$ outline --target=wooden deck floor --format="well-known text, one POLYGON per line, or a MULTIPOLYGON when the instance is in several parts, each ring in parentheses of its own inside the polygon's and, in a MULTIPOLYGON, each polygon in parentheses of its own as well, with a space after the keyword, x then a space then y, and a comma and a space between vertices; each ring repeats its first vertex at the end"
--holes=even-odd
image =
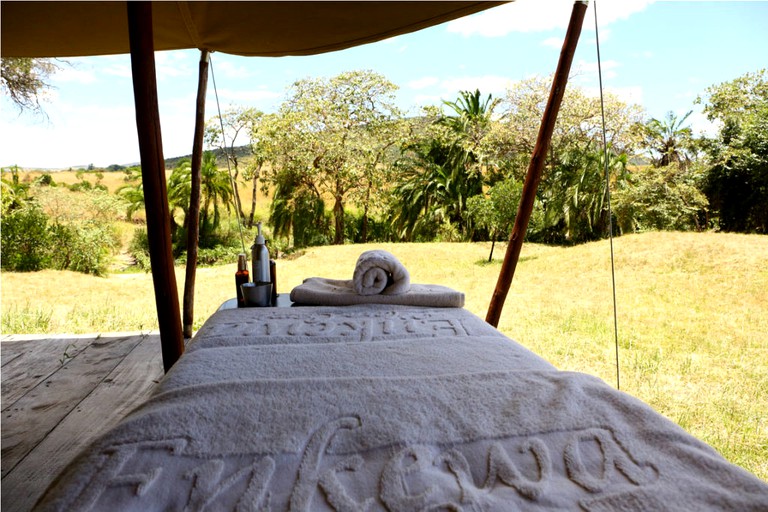
POLYGON ((77 336, 38 337, 16 335, 4 336, 0 339, 0 363, 2 367, 2 421, 1 426, 2 448, 2 493, 1 504, 3 512, 29 511, 52 480, 78 453, 96 437, 113 426, 133 408, 146 399, 163 373, 159 334, 132 334, 77 336))

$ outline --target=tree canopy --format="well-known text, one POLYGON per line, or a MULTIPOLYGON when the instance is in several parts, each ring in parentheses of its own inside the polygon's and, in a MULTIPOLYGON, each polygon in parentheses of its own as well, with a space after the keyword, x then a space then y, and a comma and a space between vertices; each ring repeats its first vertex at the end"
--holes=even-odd
POLYGON ((42 112, 41 100, 47 90, 51 88, 49 81, 50 76, 60 68, 53 59, 14 58, 1 58, 0 63, 0 82, 3 91, 21 111, 27 110, 40 113, 42 112))

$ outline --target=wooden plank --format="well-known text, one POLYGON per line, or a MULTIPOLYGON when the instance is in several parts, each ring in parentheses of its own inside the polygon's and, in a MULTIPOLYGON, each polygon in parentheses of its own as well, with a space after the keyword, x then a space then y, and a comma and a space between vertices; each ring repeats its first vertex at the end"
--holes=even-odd
POLYGON ((89 336, 48 338, 28 340, 10 341, 2 342, 2 410, 4 411, 10 407, 27 392, 49 377, 68 361, 73 358, 94 341, 95 337, 89 336))
POLYGON ((97 388, 61 421, 51 433, 14 468, 2 481, 2 511, 7 512, 28 512, 42 495, 47 487, 64 467, 82 450, 107 430, 115 426, 128 412, 147 399, 164 373, 161 355, 161 344, 159 335, 155 334, 144 338, 104 380, 97 388))
POLYGON ((105 378, 142 339, 134 336, 104 337, 94 340, 88 347, 66 363, 57 371, 33 388, 2 413, 2 475, 4 476, 37 445, 72 410, 102 382, 105 378))

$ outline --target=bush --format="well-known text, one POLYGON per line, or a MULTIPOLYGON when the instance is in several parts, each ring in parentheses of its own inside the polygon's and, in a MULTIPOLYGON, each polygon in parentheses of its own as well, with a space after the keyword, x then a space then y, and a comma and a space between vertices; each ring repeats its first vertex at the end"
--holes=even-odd
POLYGON ((51 252, 50 259, 53 267, 62 270, 70 270, 100 276, 106 274, 110 262, 111 250, 115 245, 115 240, 109 225, 82 222, 69 224, 54 224, 51 230, 51 252))
POLYGON ((3 215, 0 233, 0 259, 3 269, 13 271, 36 271, 47 267, 50 262, 49 252, 50 248, 51 235, 48 223, 48 218, 40 208, 33 204, 29 204, 24 207, 12 210, 3 215))
POLYGON ((148 235, 146 229, 142 228, 138 228, 134 232, 133 236, 129 245, 128 251, 135 261, 137 266, 141 269, 147 272, 151 271, 151 265, 150 261, 148 235))

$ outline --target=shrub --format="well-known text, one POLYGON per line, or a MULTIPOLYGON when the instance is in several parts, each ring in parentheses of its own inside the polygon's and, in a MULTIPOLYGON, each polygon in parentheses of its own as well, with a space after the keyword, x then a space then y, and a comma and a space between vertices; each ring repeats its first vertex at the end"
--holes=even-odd
POLYGON ((115 241, 109 225, 87 222, 68 224, 54 224, 52 228, 50 259, 53 267, 62 270, 70 270, 100 276, 106 274, 110 262, 111 250, 115 245, 115 241))
POLYGON ((14 271, 36 271, 47 267, 49 263, 50 233, 48 222, 48 218, 40 208, 33 204, 29 204, 24 207, 9 211, 2 218, 2 227, 0 231, 0 259, 3 269, 14 271))
POLYGON ((135 261, 137 266, 141 269, 147 272, 151 271, 151 266, 149 252, 149 244, 147 231, 143 228, 139 228, 134 231, 132 239, 129 245, 128 251, 135 261))

